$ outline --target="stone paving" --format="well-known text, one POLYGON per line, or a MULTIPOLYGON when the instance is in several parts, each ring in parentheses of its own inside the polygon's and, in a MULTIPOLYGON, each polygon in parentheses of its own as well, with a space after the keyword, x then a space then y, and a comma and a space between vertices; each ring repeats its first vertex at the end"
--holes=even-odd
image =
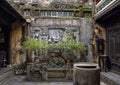
MULTIPOLYGON (((6 80, 5 82, 0 85, 73 85, 73 83, 71 82, 37 82, 27 81, 25 80, 25 76, 15 76, 11 77, 7 79, 6 80)), ((101 83, 101 84, 102 85, 107 85, 102 82, 101 83)))

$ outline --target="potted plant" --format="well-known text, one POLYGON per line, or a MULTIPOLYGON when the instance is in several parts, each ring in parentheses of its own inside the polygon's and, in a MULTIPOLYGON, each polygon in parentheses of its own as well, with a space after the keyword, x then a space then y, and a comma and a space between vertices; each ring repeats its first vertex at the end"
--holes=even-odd
POLYGON ((67 61, 68 63, 72 62, 70 61, 74 59, 72 58, 76 55, 74 55, 76 50, 76 52, 81 52, 79 53, 84 54, 85 50, 85 49, 84 45, 80 42, 75 41, 77 40, 71 39, 69 34, 67 34, 61 41, 56 44, 56 47, 60 49, 64 50, 67 61))
POLYGON ((46 61, 46 53, 48 49, 59 49, 64 51, 65 56, 67 60, 66 62, 69 62, 70 64, 71 60, 72 59, 73 59, 75 51, 80 52, 82 55, 84 53, 85 49, 84 45, 82 45, 82 43, 75 41, 77 40, 71 39, 69 34, 67 34, 62 40, 57 43, 53 43, 47 44, 46 39, 44 38, 41 40, 40 41, 36 39, 31 38, 27 38, 26 41, 23 42, 23 45, 24 49, 25 49, 30 52, 30 54, 34 53, 34 51, 39 50, 41 54, 41 56, 43 60, 44 64, 46 61))
POLYGON ((27 37, 23 43, 22 44, 22 48, 26 51, 27 55, 27 61, 28 63, 32 63, 34 60, 35 55, 34 52, 40 48, 40 45, 38 40, 31 38, 27 37))
POLYGON ((45 38, 43 38, 43 39, 39 41, 40 47, 39 48, 41 55, 40 55, 42 59, 42 63, 46 63, 46 53, 49 47, 45 38))

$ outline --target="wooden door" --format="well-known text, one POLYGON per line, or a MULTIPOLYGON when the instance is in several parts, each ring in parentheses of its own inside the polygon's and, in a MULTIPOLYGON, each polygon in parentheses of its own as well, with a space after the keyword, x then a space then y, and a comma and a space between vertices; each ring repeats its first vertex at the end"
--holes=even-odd
POLYGON ((109 31, 109 39, 108 37, 109 41, 108 39, 109 43, 109 49, 108 49, 111 62, 111 67, 112 71, 119 73, 120 71, 120 29, 118 28, 114 29, 113 29, 109 31))
POLYGON ((1 27, 0 36, 0 67, 2 67, 6 66, 6 60, 7 62, 6 57, 6 43, 5 40, 6 42, 5 35, 5 34, 3 30, 2 29, 1 27))

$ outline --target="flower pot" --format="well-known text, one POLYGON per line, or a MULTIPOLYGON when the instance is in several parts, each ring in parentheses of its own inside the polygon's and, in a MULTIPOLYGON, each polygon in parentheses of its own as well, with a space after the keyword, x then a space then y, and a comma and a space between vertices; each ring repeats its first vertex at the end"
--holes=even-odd
POLYGON ((67 63, 70 63, 70 59, 69 60, 68 58, 67 63))

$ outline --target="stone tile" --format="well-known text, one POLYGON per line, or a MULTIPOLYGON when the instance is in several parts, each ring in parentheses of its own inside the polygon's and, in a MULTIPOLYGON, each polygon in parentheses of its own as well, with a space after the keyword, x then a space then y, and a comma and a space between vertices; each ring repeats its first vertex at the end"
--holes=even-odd
MULTIPOLYGON (((6 79, 8 80, 1 85, 73 85, 73 83, 71 82, 35 82, 29 81, 25 81, 25 76, 14 76, 12 77, 8 79, 6 79)), ((101 82, 101 85, 107 85, 103 82, 101 82)))
POLYGON ((101 79, 103 80, 110 85, 120 85, 120 75, 116 74, 112 72, 101 72, 101 79))
POLYGON ((40 82, 35 85, 73 85, 73 83, 71 82, 40 82))

